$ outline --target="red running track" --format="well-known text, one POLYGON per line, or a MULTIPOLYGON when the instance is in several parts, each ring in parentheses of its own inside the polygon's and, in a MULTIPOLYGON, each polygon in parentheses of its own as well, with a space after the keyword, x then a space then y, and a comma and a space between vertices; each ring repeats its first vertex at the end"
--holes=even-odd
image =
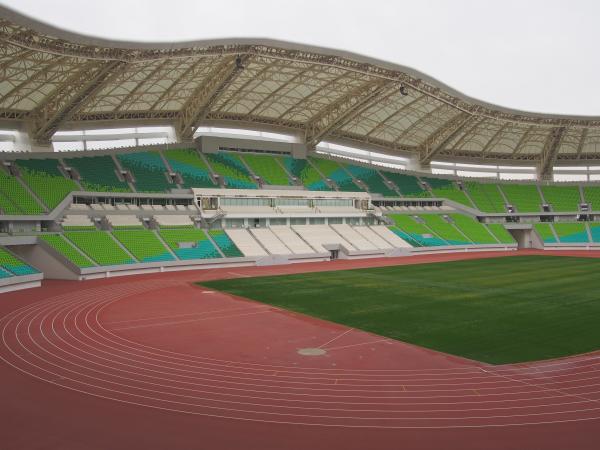
MULTIPOLYGON (((49 281, 41 288, 0 296, 1 359, 0 370, 0 449, 7 449, 331 449, 597 449, 600 436, 600 352, 528 364, 492 366, 455 357, 198 287, 191 282, 219 278, 329 270, 500 256, 497 252, 415 256, 410 258, 343 261, 281 266, 206 270, 79 282, 49 281), (300 356, 296 350, 309 347, 327 349, 324 356, 300 356)), ((561 252, 556 254, 598 257, 600 252, 561 252)))

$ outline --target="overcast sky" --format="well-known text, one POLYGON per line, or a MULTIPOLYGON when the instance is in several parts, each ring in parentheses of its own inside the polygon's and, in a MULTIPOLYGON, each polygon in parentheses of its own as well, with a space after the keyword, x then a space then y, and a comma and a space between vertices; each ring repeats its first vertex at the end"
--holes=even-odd
POLYGON ((412 0, 408 1, 380 0, 211 0, 0 0, 3 4, 37 19, 74 32, 118 40, 139 41, 183 41, 209 38, 258 37, 277 39, 346 50, 412 67, 437 79, 469 96, 507 107, 538 112, 600 116, 600 2, 592 0, 412 0))

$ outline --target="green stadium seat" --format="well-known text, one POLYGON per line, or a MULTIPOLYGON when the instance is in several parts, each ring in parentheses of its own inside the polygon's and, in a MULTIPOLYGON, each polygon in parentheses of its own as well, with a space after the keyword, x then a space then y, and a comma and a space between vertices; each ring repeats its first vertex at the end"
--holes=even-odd
POLYGON ((216 153, 208 153, 204 155, 215 173, 219 174, 223 179, 227 188, 244 189, 256 189, 257 185, 246 167, 236 154, 230 152, 220 151, 216 153))
MULTIPOLYGON (((444 246, 449 244, 431 231, 428 227, 421 223, 417 222, 414 218, 407 215, 392 214, 388 216, 395 222, 397 228, 404 232, 409 238, 409 244, 412 241, 416 242, 421 246, 444 246)), ((393 227, 390 229, 395 232, 393 227)))
POLYGON ((289 176, 278 162, 282 159, 278 156, 270 155, 258 155, 249 153, 243 155, 242 158, 254 173, 262 179, 265 184, 272 185, 282 185, 286 186, 290 184, 289 176))
POLYGON ((311 164, 318 169, 325 178, 330 179, 338 186, 339 191, 350 192, 359 192, 364 190, 356 184, 354 182, 351 175, 341 167, 345 164, 343 163, 339 163, 335 161, 321 158, 309 158, 311 164))
POLYGON ((557 243, 557 240, 553 231, 552 227, 550 223, 535 223, 534 228, 545 244, 546 243, 557 243))
POLYGON ((506 197, 509 203, 515 207, 517 212, 521 213, 526 212, 537 212, 541 211, 542 200, 540 196, 536 185, 528 184, 501 184, 500 186, 506 197))
POLYGON ((550 186, 541 186, 542 194, 546 202, 551 205, 552 211, 561 212, 571 212, 578 211, 578 207, 581 202, 581 198, 578 186, 559 186, 554 185, 550 186))
POLYGON ((552 224, 559 239, 560 243, 589 243, 589 239, 585 223, 579 222, 570 223, 560 222, 556 222, 552 224))
POLYGON ((131 172, 135 180, 134 186, 138 192, 166 192, 177 186, 169 182, 166 175, 167 169, 160 155, 157 151, 149 151, 147 152, 137 152, 117 154, 117 158, 123 169, 128 170, 131 172))
POLYGON ((75 231, 65 232, 64 236, 81 250, 89 257, 98 264, 103 266, 131 264, 136 262, 122 249, 107 231, 75 231))
POLYGON ((66 165, 75 169, 80 174, 80 183, 86 191, 97 192, 129 192, 130 190, 126 182, 119 180, 116 170, 117 169, 111 156, 107 155, 89 156, 73 158, 68 158, 64 160, 66 165))
POLYGON ((397 173, 399 172, 381 171, 385 178, 394 183, 399 190, 402 196, 412 198, 431 197, 431 195, 428 191, 423 189, 417 177, 412 175, 397 173))
POLYGON ((40 273, 38 271, 15 256, 13 254, 3 247, 0 247, 0 268, 4 271, 8 273, 3 277, 6 278, 11 275, 18 276, 22 276, 40 273))
POLYGON ((600 186, 583 186, 583 191, 584 197, 586 202, 591 205, 591 209, 594 211, 600 211, 600 186))
POLYGON ((42 214, 44 210, 29 192, 22 186, 17 178, 7 173, 0 169, 0 206, 3 214, 11 215, 42 214))
POLYGON ((218 187, 214 183, 211 177, 211 173, 209 168, 196 150, 190 149, 183 149, 179 150, 170 150, 162 152, 173 170, 181 175, 183 179, 183 188, 213 188, 218 187))
POLYGON ((502 244, 516 244, 516 242, 512 235, 507 231, 503 224, 494 223, 486 224, 485 225, 492 233, 498 240, 502 244))
POLYGON ((452 180, 425 177, 421 177, 421 180, 425 182, 430 186, 433 196, 448 199, 464 205, 473 208, 474 206, 465 193, 461 190, 458 187, 452 180))
POLYGON ((94 266, 94 263, 88 258, 77 251, 73 245, 64 239, 62 235, 54 234, 39 235, 39 239, 41 239, 56 251, 61 254, 67 259, 77 266, 82 268, 94 266))
POLYGON ((333 190, 323 179, 317 170, 305 159, 295 159, 289 156, 285 156, 283 159, 284 164, 288 172, 299 180, 308 190, 317 191, 331 191, 333 190))
POLYGON ((459 230, 445 220, 442 216, 433 214, 424 214, 419 216, 424 222, 426 226, 450 245, 465 245, 473 243, 467 239, 459 230))
POLYGON ((382 195, 385 197, 398 197, 400 194, 389 188, 385 181, 375 169, 362 166, 347 164, 346 169, 357 179, 366 184, 370 193, 377 193, 382 195))
POLYGON ((453 221, 455 226, 475 244, 493 244, 497 243, 496 239, 490 233, 486 227, 476 219, 472 217, 460 214, 450 214, 449 216, 453 221))
POLYGON ((80 190, 79 186, 73 180, 65 178, 58 168, 59 164, 58 159, 19 159, 16 162, 20 170, 20 176, 43 202, 50 209, 55 209, 70 192, 80 190))
POLYGON ((117 239, 138 261, 143 262, 171 261, 176 259, 173 256, 163 244, 153 231, 144 229, 118 229, 111 232, 117 239))
POLYGON ((505 201, 496 184, 486 183, 482 183, 471 181, 465 181, 464 184, 469 194, 477 209, 483 212, 490 213, 506 213, 505 201))

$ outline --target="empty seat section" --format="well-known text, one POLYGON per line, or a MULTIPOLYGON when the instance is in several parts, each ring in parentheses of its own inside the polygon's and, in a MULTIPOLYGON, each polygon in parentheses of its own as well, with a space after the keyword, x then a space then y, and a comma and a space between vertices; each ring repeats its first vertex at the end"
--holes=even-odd
POLYGON ((16 276, 21 276, 34 274, 39 273, 38 271, 15 256, 13 254, 3 247, 0 247, 0 268, 7 272, 16 276))
POLYGON ((431 196, 429 192, 423 188, 416 176, 398 173, 396 172, 382 171, 385 178, 394 183, 399 190, 403 197, 429 197, 431 196))
POLYGON ((436 197, 445 198, 451 200, 469 207, 474 207, 474 206, 465 193, 451 180, 426 177, 421 177, 421 180, 425 181, 430 186, 433 196, 436 197))
POLYGON ((184 227, 161 228, 159 233, 162 238, 173 251, 180 260, 221 258, 220 254, 211 241, 207 237, 203 230, 191 227, 184 227))
POLYGON ((61 225, 64 230, 72 231, 81 230, 95 230, 96 228, 94 224, 91 219, 87 216, 83 215, 67 215, 62 218, 61 225))
POLYGON ((581 202, 581 198, 578 186, 556 186, 542 186, 541 189, 544 200, 552 206, 552 211, 561 212, 565 212, 578 211, 578 207, 581 202))
POLYGON ((256 189, 257 187, 248 170, 238 156, 233 153, 222 151, 215 153, 208 153, 204 155, 214 171, 222 177, 227 188, 246 189, 256 189))
POLYGON ((182 149, 180 150, 172 150, 164 151, 163 154, 173 170, 181 175, 183 179, 183 187, 188 188, 213 188, 217 186, 212 181, 210 170, 204 161, 195 149, 182 149))
POLYGON ((417 246, 443 246, 449 244, 436 235, 422 223, 416 221, 413 217, 406 215, 399 215, 393 214, 388 217, 395 221, 396 227, 389 228, 403 239, 409 242, 413 241, 419 245, 417 246), (400 235, 398 230, 402 232, 400 235))
POLYGON ((291 227, 295 231, 318 252, 328 252, 330 251, 323 246, 327 245, 341 245, 347 250, 351 251, 356 250, 349 242, 327 225, 295 225, 291 227))
POLYGON ((294 252, 287 248, 285 244, 275 235, 271 229, 265 228, 255 228, 250 230, 250 232, 256 239, 270 254, 275 255, 288 255, 294 252))
POLYGON ((144 229, 143 225, 138 218, 134 215, 106 215, 105 217, 111 225, 113 229, 144 229))
POLYGON ((136 262, 122 249, 108 232, 102 231, 69 231, 64 233, 67 238, 95 262, 103 266, 129 264, 136 262))
POLYGON ((444 219, 441 215, 425 214, 420 216, 420 217, 431 230, 440 237, 452 245, 460 245, 471 244, 472 242, 468 239, 455 227, 444 219))
POLYGON ((555 232, 559 239, 560 243, 588 243, 589 239, 585 223, 578 222, 570 223, 557 222, 553 224, 555 232))
POLYGON ((244 154, 242 157, 253 173, 261 178, 265 184, 272 185, 289 185, 290 181, 287 174, 280 164, 280 156, 273 156, 250 154, 244 154))
POLYGON ((114 192, 130 192, 128 184, 124 181, 120 180, 116 171, 117 169, 111 156, 107 155, 101 156, 90 156, 64 159, 66 165, 75 169, 80 175, 80 183, 85 190, 103 192, 107 191, 114 192))
POLYGON ((275 225, 270 227, 271 230, 276 237, 294 254, 308 254, 313 253, 316 251, 306 243, 291 227, 283 225, 275 225))
MULTIPOLYGON (((354 230, 374 245, 379 249, 385 250, 394 248, 394 246, 380 236, 370 228, 367 226, 355 226, 354 230)), ((383 228, 387 230, 384 226, 383 228)))
POLYGON ((94 264, 90 259, 79 252, 71 243, 64 239, 62 235, 56 234, 47 234, 39 236, 39 238, 67 259, 77 266, 82 268, 95 266, 94 264))
POLYGON ((43 208, 39 204, 27 190, 24 186, 22 186, 17 178, 0 169, 0 206, 3 214, 12 214, 16 215, 23 214, 40 214, 44 212, 43 208))
POLYGON ((470 197, 474 203, 477 209, 483 212, 492 213, 506 213, 505 202, 496 184, 480 183, 466 180, 465 185, 469 193, 470 197))
POLYGON ((246 256, 251 257, 266 256, 267 253, 249 232, 245 229, 229 229, 225 231, 229 237, 241 252, 246 256))
POLYGON ((387 227, 383 225, 374 225, 369 228, 375 233, 391 244, 394 248, 410 248, 414 246, 417 247, 422 246, 413 240, 408 235, 398 228, 396 227, 387 227), (405 235, 408 239, 403 238, 401 235, 405 235), (391 230, 393 228, 396 230, 391 230))
POLYGON ((341 236, 347 241, 351 243, 356 249, 368 251, 369 250, 377 250, 378 248, 371 242, 365 238, 351 227, 350 225, 346 224, 332 224, 331 227, 341 236))
POLYGON ((476 219, 472 217, 460 214, 450 214, 450 217, 453 221, 455 226, 459 228, 462 233, 467 236, 470 240, 476 244, 496 244, 497 242, 495 238, 490 233, 486 227, 476 219))
POLYGON ((310 161, 325 177, 334 181, 340 191, 350 192, 365 191, 355 184, 350 174, 346 171, 335 161, 319 158, 309 158, 310 161))
POLYGON ((388 187, 381 175, 374 169, 366 167, 347 164, 346 168, 356 179, 360 180, 367 185, 369 192, 381 194, 386 197, 398 197, 398 193, 388 187))
POLYGON ((504 226, 503 224, 496 223, 486 224, 485 225, 492 233, 497 239, 500 243, 505 244, 515 244, 516 242, 514 238, 510 233, 504 226))
POLYGON ((210 236, 221 251, 225 257, 240 257, 244 256, 243 254, 229 237, 223 230, 210 230, 209 233, 210 236))
POLYGON ((295 159, 286 155, 283 159, 284 164, 289 173, 297 178, 308 190, 319 191, 331 191, 333 190, 323 179, 317 170, 305 159, 295 159))
POLYGON ((168 191, 176 186, 169 182, 166 175, 167 169, 159 153, 155 151, 137 152, 133 153, 117 154, 117 158, 123 169, 129 170, 135 180, 134 186, 138 192, 163 192, 168 191))
POLYGON ((187 215, 155 215, 154 218, 157 223, 162 227, 186 227, 191 228, 194 224, 191 218, 187 215))
POLYGON ((537 212, 541 211, 541 204, 542 202, 536 185, 528 184, 503 184, 499 186, 503 192, 508 202, 516 208, 517 212, 537 212))
POLYGON ((551 224, 547 223, 534 223, 534 228, 544 243, 557 243, 557 240, 553 231, 551 224))
POLYGON ((591 209, 595 211, 600 211, 600 186, 583 186, 583 191, 584 197, 586 202, 591 205, 591 209))
POLYGON ((141 262, 170 261, 175 259, 168 250, 158 238, 153 231, 144 229, 140 230, 131 230, 114 230, 113 234, 130 253, 134 255, 137 260, 141 262))
POLYGON ((44 203, 51 209, 55 208, 70 192, 80 190, 77 184, 72 180, 65 178, 58 168, 60 162, 56 159, 33 159, 29 160, 18 160, 16 161, 19 168, 21 177, 44 203))

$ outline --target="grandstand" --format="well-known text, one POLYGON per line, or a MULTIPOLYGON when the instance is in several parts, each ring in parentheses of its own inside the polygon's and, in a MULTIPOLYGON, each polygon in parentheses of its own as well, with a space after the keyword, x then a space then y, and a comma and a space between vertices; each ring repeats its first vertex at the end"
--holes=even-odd
POLYGON ((347 52, 259 39, 138 44, 80 36, 10 13, 1 6, 0 51, 0 289, 2 331, 0 377, 8 433, 0 448, 135 448, 241 447, 254 448, 333 448, 418 446, 435 433, 437 448, 459 448, 447 436, 469 433, 473 448, 535 448, 531 430, 549 431, 557 448, 576 447, 585 433, 597 436, 596 375, 590 369, 599 347, 596 257, 600 248, 600 120, 592 117, 526 113, 474 100, 412 69, 347 52), (230 429, 262 430, 260 439, 246 442, 230 429), (170 431, 167 446, 154 442, 157 424, 170 431), (507 432, 522 439, 517 446, 493 440, 507 432), (50 427, 68 424, 69 443, 50 427), (268 445, 271 435, 289 440, 282 445, 268 445), (129 436, 130 427, 144 429, 144 438, 129 436), (101 434, 92 445, 86 436, 101 434))

